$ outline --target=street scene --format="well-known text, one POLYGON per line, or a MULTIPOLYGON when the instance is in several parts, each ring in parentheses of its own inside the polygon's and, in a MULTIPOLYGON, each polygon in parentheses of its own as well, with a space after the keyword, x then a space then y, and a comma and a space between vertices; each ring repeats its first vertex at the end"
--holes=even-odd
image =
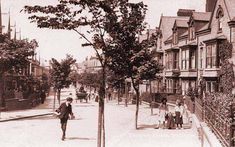
POLYGON ((235 48, 235 1, 229 0, 167 0, 163 1, 159 0, 41 0, 0 0, 0 146, 7 147, 102 147, 235 147, 235 48))
MULTIPOLYGON (((46 146, 66 146, 70 147, 77 145, 87 147, 91 147, 96 146, 97 130, 97 112, 98 108, 97 103, 93 101, 87 102, 74 102, 73 105, 75 120, 69 120, 68 124, 67 137, 65 141, 61 141, 61 134, 59 120, 55 116, 48 115, 37 117, 33 117, 25 119, 21 119, 14 121, 1 122, 1 146, 13 146, 17 147, 20 146, 29 147, 33 146, 37 147, 46 146)), ((124 102, 117 105, 117 101, 110 101, 105 104, 106 128, 106 134, 107 146, 115 147, 128 146, 177 146, 185 146, 189 145, 193 147, 201 146, 197 135, 193 133, 193 129, 176 130, 154 129, 158 123, 158 119, 156 115, 151 116, 148 106, 144 105, 140 109, 140 116, 139 120, 143 129, 135 130, 133 125, 135 108, 133 104, 125 108, 124 102), (169 142, 167 138, 175 138, 169 142)), ((26 110, 23 112, 19 112, 2 114, 1 118, 4 119, 21 116, 22 117, 27 116, 31 116, 48 112, 53 112, 53 95, 52 97, 48 97, 44 104, 35 108, 32 110, 26 110)), ((74 92, 74 87, 70 89, 65 89, 65 92, 62 92, 62 100, 63 102, 69 93, 74 92)), ((154 114, 156 114, 158 110, 154 110, 154 114)))

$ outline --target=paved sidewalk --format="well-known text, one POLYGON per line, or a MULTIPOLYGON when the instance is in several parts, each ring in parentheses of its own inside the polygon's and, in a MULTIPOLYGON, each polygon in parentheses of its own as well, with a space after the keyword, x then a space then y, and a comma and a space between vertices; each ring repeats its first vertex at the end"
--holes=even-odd
MULTIPOLYGON (((139 129, 137 131, 134 127, 134 120, 128 124, 129 126, 130 127, 126 126, 125 127, 129 128, 121 134, 116 136, 117 137, 110 139, 112 140, 107 141, 107 146, 112 147, 129 147, 133 146, 138 147, 142 147, 146 146, 151 147, 157 146, 155 147, 174 147, 198 147, 200 146, 200 142, 197 135, 192 128, 188 127, 190 125, 188 124, 184 124, 185 128, 188 128, 186 129, 156 129, 158 126, 159 121, 158 120, 158 109, 154 107, 153 114, 154 115, 151 115, 151 111, 148 105, 140 105, 139 114, 138 125, 139 129)), ((126 108, 124 104, 114 106, 115 104, 111 102, 106 105, 112 105, 115 107, 123 107, 129 111, 133 111, 133 115, 135 113, 136 107, 135 105, 129 105, 126 108)))
MULTIPOLYGON (((50 116, 28 119, 21 121, 2 122, 0 126, 0 137, 1 139, 0 146, 17 147, 47 147, 51 146, 60 147, 74 147, 78 146, 85 147, 92 147, 96 146, 97 140, 97 135, 98 103, 91 101, 87 103, 73 102, 73 111, 76 117, 76 119, 68 121, 67 137, 65 141, 60 141, 61 133, 59 119, 50 116)), ((199 147, 200 143, 197 134, 193 132, 193 129, 172 130, 164 129, 155 129, 158 124, 158 115, 156 115, 159 109, 154 109, 154 115, 151 115, 151 111, 147 105, 141 105, 140 107, 138 125, 141 129, 136 130, 134 126, 136 105, 128 105, 128 108, 123 105, 117 105, 117 101, 111 101, 105 104, 105 117, 106 139, 106 147, 146 147, 144 146, 152 147, 199 147)), ((43 105, 34 109, 34 111, 41 111, 42 110, 51 111, 51 109, 43 109, 43 105)))
POLYGON ((53 110, 52 108, 48 108, 49 103, 51 102, 52 98, 50 95, 46 100, 44 104, 39 104, 39 106, 37 106, 31 109, 22 110, 10 111, 1 112, 0 118, 0 122, 15 120, 27 118, 32 117, 34 117, 48 115, 52 115, 53 110))
MULTIPOLYGON (((48 115, 52 115, 54 110, 53 111, 54 99, 53 93, 52 95, 48 96, 45 101, 44 104, 40 104, 37 106, 33 108, 29 109, 22 110, 10 111, 1 112, 0 115, 0 122, 3 122, 16 120, 29 118, 34 117, 36 117, 48 115)), ((76 96, 75 95, 74 88, 69 88, 71 89, 63 89, 61 93, 61 102, 63 102, 67 96, 71 96, 68 94, 72 93, 72 97, 76 96)), ((59 105, 57 100, 56 98, 55 104, 55 108, 58 108, 59 105)))

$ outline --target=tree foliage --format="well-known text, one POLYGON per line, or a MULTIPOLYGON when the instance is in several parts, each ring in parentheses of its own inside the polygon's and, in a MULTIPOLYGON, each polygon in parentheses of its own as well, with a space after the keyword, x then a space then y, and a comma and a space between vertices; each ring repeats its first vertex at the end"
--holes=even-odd
POLYGON ((26 40, 17 40, 9 39, 7 35, 0 35, 0 72, 1 74, 10 70, 14 70, 14 72, 19 72, 20 69, 25 68, 28 64, 30 59, 29 58, 29 57, 34 55, 35 49, 38 45, 35 39, 30 41, 26 40))
POLYGON ((219 56, 221 61, 223 62, 223 61, 232 57, 232 51, 233 47, 232 43, 228 42, 228 40, 226 40, 222 41, 222 42, 219 46, 219 56))
POLYGON ((119 75, 116 75, 113 71, 109 70, 108 69, 107 75, 107 79, 106 77, 107 83, 107 85, 112 88, 119 89, 123 87, 124 87, 125 83, 125 78, 119 75))
POLYGON ((220 88, 223 93, 230 94, 232 93, 233 85, 234 77, 233 64, 228 61, 229 60, 224 60, 224 62, 222 62, 220 74, 220 88))
POLYGON ((226 94, 230 94, 232 93, 234 78, 233 63, 230 63, 229 60, 232 56, 232 51, 233 47, 232 43, 228 42, 228 40, 224 40, 219 46, 219 55, 221 62, 220 78, 220 88, 221 92, 225 93, 226 94))
POLYGON ((70 56, 68 54, 67 57, 60 62, 53 58, 52 59, 51 65, 52 67, 50 74, 51 76, 51 81, 54 88, 59 90, 69 86, 72 82, 71 77, 70 79, 70 74, 72 70, 71 67, 71 65, 75 63, 77 61, 70 56))
POLYGON ((83 85, 89 86, 94 88, 98 88, 100 84, 100 83, 102 80, 102 78, 100 72, 102 71, 97 72, 99 73, 95 73, 85 72, 81 74, 80 74, 78 82, 83 85))
POLYGON ((108 67, 117 75, 121 75, 126 78, 132 78, 135 82, 132 84, 138 85, 141 80, 155 79, 155 75, 161 68, 161 64, 160 66, 154 58, 149 49, 150 45, 154 43, 154 37, 148 38, 140 42, 138 38, 143 32, 146 27, 146 23, 144 21, 145 16, 146 12, 146 7, 143 3, 139 3, 135 4, 122 2, 124 3, 120 3, 120 14, 116 14, 114 11, 109 13, 110 19, 108 19, 105 26, 107 30, 111 37, 109 41, 110 46, 106 52, 105 51, 105 56, 108 60, 108 67))

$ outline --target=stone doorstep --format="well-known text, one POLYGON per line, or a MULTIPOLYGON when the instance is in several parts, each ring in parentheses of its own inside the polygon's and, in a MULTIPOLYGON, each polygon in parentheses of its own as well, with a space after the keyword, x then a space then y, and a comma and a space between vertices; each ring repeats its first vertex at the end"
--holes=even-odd
POLYGON ((0 122, 16 121, 17 120, 26 119, 36 117, 44 116, 49 115, 53 115, 52 111, 51 113, 47 113, 34 115, 25 116, 15 117, 10 117, 6 119, 1 119, 0 117, 0 122))

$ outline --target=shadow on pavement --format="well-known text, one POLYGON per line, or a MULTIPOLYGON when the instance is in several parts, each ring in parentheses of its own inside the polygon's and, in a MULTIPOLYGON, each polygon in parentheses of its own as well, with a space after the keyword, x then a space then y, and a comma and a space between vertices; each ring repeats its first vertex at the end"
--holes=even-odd
POLYGON ((75 105, 72 107, 94 107, 96 105, 75 105))
POLYGON ((95 138, 91 138, 79 137, 68 137, 65 139, 70 140, 95 140, 95 138))
POLYGON ((154 129, 158 128, 158 125, 157 124, 149 125, 145 124, 141 124, 138 126, 138 130, 142 130, 151 128, 154 129))
POLYGON ((46 120, 59 119, 51 115, 48 116, 42 116, 29 118, 23 119, 20 121, 27 120, 46 120))

